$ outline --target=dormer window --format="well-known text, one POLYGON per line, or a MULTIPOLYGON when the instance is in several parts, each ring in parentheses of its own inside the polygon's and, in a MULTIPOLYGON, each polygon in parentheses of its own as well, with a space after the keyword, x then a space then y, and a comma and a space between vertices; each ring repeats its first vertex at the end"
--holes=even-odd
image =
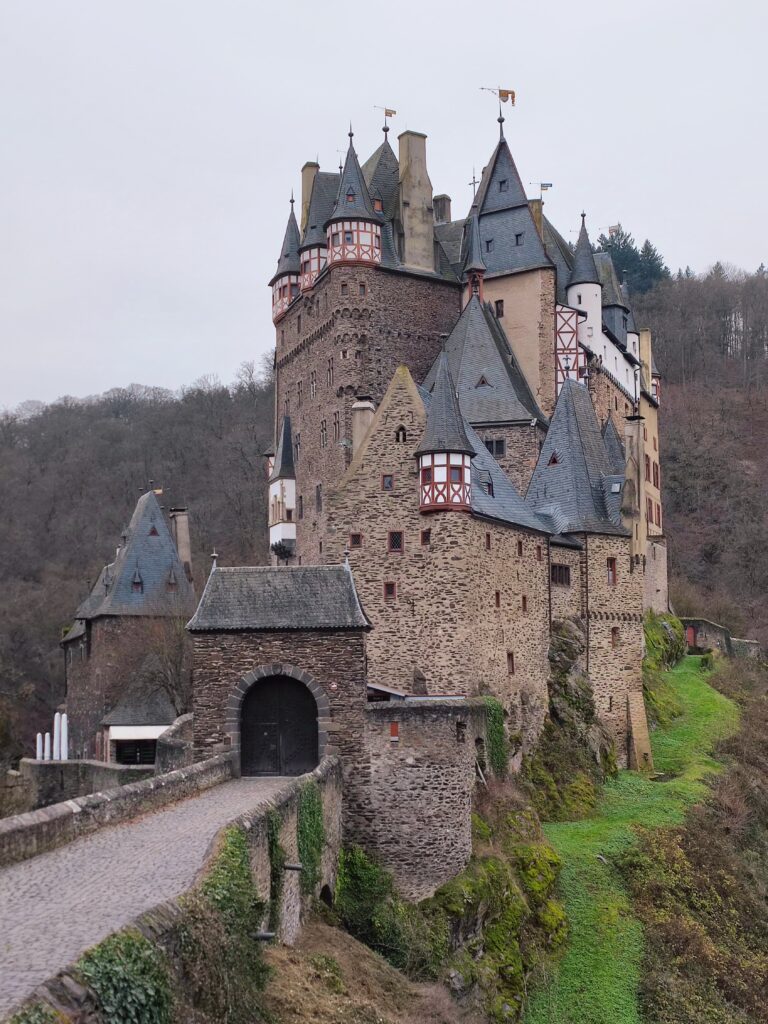
POLYGON ((495 313, 497 318, 502 318, 504 315, 504 299, 499 299, 495 301, 495 313))
POLYGON ((152 525, 149 531, 149 532, 148 536, 152 537, 156 537, 159 536, 158 532, 155 526, 153 525, 152 525))
POLYGON ((551 456, 547 465, 550 466, 554 466, 559 464, 559 460, 558 455, 556 451, 554 451, 551 456))
POLYGON ((515 234, 515 245, 519 247, 523 245, 524 241, 524 232, 520 232, 515 234))
POLYGON ((346 199, 347 203, 353 203, 355 200, 355 193, 351 190, 349 190, 346 195, 346 199))
POLYGON ((494 239, 488 239, 485 243, 485 249, 486 253, 492 253, 494 250, 494 239))
POLYGON ((499 192, 508 192, 508 179, 500 179, 498 183, 499 192))
POLYGON ((383 201, 379 198, 373 198, 373 205, 374 211, 379 213, 383 211, 383 201))
POLYGON ((476 384, 476 388, 485 387, 491 387, 485 375, 481 375, 476 384))

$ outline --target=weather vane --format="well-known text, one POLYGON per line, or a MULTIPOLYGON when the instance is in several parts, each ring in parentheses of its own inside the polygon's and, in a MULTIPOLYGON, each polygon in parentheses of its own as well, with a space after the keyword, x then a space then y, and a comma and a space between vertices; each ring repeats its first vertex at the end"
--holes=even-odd
POLYGON ((396 116, 397 112, 391 108, 374 105, 374 109, 383 111, 384 115, 384 123, 383 130, 385 134, 389 131, 388 118, 396 116))

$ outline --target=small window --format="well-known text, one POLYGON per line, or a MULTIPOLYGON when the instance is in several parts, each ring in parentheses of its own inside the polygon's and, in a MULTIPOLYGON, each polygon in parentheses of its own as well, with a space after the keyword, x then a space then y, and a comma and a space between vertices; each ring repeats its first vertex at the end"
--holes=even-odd
POLYGON ((485 532, 485 550, 491 550, 491 536, 490 532, 485 532))
POLYGON ((523 594, 521 598, 521 608, 524 613, 528 611, 528 600, 527 595, 523 594))
POLYGON ((495 313, 498 319, 504 316, 504 299, 499 299, 495 301, 495 313))
POLYGON ((293 520, 293 510, 287 507, 286 512, 286 521, 288 522, 292 522, 293 520))
POLYGON ((402 531, 389 531, 388 536, 387 549, 389 553, 402 553, 404 549, 404 535, 402 531))
POLYGON ((338 246, 340 243, 340 232, 333 232, 331 238, 333 246, 338 246))
POLYGON ((316 511, 321 513, 322 509, 322 484, 316 484, 316 511))
POLYGON ((344 231, 344 238, 345 244, 349 245, 353 244, 354 240, 354 236, 352 230, 344 231))
POLYGON ((617 566, 616 559, 612 557, 607 559, 607 582, 609 586, 616 586, 617 580, 617 566))
POLYGON ((301 334, 302 323, 302 319, 300 313, 297 317, 297 333, 301 334))
POLYGON ((373 207, 375 212, 383 212, 383 203, 382 199, 378 198, 373 198, 373 207))
POLYGON ((499 192, 508 192, 508 179, 500 179, 498 183, 499 192))
POLYGON ((432 483, 432 467, 427 467, 421 468, 421 485, 428 485, 432 483))
POLYGON ((406 428, 401 424, 396 431, 395 437, 396 443, 401 444, 407 442, 407 433, 406 428))
POLYGON ((485 375, 481 375, 476 384, 476 388, 486 387, 490 386, 488 381, 485 375))
POLYGON ((536 549, 536 560, 540 562, 542 561, 542 546, 537 544, 536 549))
POLYGON ((618 626, 611 627, 611 645, 615 648, 619 646, 620 638, 620 631, 618 626))
POLYGON ((655 452, 657 449, 657 438, 655 435, 653 438, 653 448, 655 452))
POLYGON ((456 739, 457 743, 466 743, 466 723, 461 721, 457 721, 455 726, 456 730, 456 739))
POLYGON ((515 675, 515 669, 514 652, 507 652, 507 670, 509 675, 515 675))
POLYGON ((152 537, 156 537, 159 536, 158 532, 155 526, 153 525, 152 525, 149 531, 149 532, 148 536, 152 537))
POLYGON ((547 466, 554 466, 559 464, 559 459, 558 455, 555 450, 550 457, 547 466))
POLYGON ((616 397, 614 397, 614 403, 615 411, 618 411, 618 398, 616 397))
POLYGON ((515 234, 515 246, 518 247, 524 245, 524 240, 525 232, 519 232, 515 234))
POLYGON ((390 738, 391 742, 399 742, 399 722, 394 721, 390 723, 390 738))
POLYGON ((340 291, 342 296, 347 296, 349 293, 349 287, 347 283, 343 283, 342 282, 340 291))
POLYGON ((495 605, 496 608, 500 608, 500 596, 501 596, 499 591, 495 591, 494 599, 495 605))
POLYGON ((360 281, 359 286, 359 295, 361 296, 365 296, 366 294, 366 284, 360 281))
POLYGON ((486 474, 484 478, 481 481, 481 486, 484 492, 490 497, 494 497, 494 492, 493 481, 490 474, 486 474))
POLYGON ((355 199, 355 193, 351 190, 347 192, 346 197, 346 201, 349 203, 353 203, 355 199))
POLYGON ((582 303, 582 297, 581 293, 577 293, 577 303, 580 307, 582 303))
POLYGON ((506 452, 506 443, 504 438, 485 438, 484 443, 489 452, 497 459, 504 456, 506 452))
POLYGON ((450 482, 456 484, 461 484, 463 477, 463 468, 460 466, 450 466, 450 482))
POLYGON ((303 496, 300 495, 298 498, 298 518, 303 520, 304 513, 303 496))
POLYGON ((381 478, 381 486, 382 490, 387 491, 393 491, 394 485, 394 476, 391 474, 383 474, 381 478))
POLYGON ((421 531, 421 546, 429 546, 431 542, 431 529, 426 529, 421 531))
POLYGON ((494 250, 494 239, 488 239, 485 243, 485 249, 486 253, 492 253, 494 250))
POLYGON ((522 557, 523 553, 523 542, 520 540, 518 540, 517 545, 517 553, 518 557, 522 557))
POLYGON ((384 599, 387 601, 394 601, 396 598, 396 582, 384 582, 384 599))
POLYGON ((349 537, 349 543, 350 549, 360 549, 363 545, 363 537, 361 533, 357 532, 352 532, 349 537))
POLYGON ((571 578, 569 565, 557 564, 553 563, 551 566, 551 581, 553 585, 562 586, 570 586, 571 578))

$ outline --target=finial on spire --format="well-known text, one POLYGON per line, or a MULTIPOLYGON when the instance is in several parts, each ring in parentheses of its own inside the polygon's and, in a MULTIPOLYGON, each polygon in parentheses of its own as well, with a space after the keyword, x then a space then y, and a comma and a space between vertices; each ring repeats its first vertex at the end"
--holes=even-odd
POLYGON ((499 125, 500 139, 504 138, 503 126, 505 119, 502 113, 501 100, 499 100, 499 115, 497 119, 499 125))
POLYGON ((582 226, 584 226, 586 217, 586 213, 583 211, 582 210, 581 216, 582 222, 582 226))
POLYGON ((350 139, 350 144, 354 134, 351 121, 350 119, 350 122, 348 135, 350 139))
POLYGON ((294 199, 294 192, 292 188, 291 190, 290 204, 292 208, 293 208, 295 200, 294 199))
POLYGON ((218 554, 214 548, 211 554, 211 571, 217 568, 217 564, 218 554))
POLYGON ((473 166, 473 177, 470 183, 473 189, 473 198, 476 194, 476 187, 479 182, 476 178, 475 168, 473 166))

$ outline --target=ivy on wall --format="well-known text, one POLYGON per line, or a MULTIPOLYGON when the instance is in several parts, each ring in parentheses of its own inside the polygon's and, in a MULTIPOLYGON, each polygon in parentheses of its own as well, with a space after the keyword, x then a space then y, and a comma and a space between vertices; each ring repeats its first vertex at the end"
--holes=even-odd
POLYGON ((135 930, 127 930, 111 936, 84 954, 77 965, 78 972, 96 995, 103 1015, 112 1024, 171 1024, 173 1005, 169 967, 161 949, 135 930))
POLYGON ((270 931, 276 932, 279 926, 284 878, 284 871, 287 858, 286 853, 280 842, 280 833, 282 825, 282 820, 278 811, 273 808, 267 813, 267 830, 268 850, 270 865, 270 893, 268 922, 270 931))
POLYGON ((501 779, 507 775, 508 762, 507 754, 508 748, 505 732, 503 708, 501 702, 493 697, 487 695, 484 699, 486 715, 486 740, 489 764, 495 776, 501 779))
POLYGON ((301 892, 306 895, 312 894, 320 880, 322 855, 325 843, 322 796, 318 784, 314 781, 310 781, 302 789, 299 795, 297 831, 298 850, 302 867, 300 878, 301 892))

